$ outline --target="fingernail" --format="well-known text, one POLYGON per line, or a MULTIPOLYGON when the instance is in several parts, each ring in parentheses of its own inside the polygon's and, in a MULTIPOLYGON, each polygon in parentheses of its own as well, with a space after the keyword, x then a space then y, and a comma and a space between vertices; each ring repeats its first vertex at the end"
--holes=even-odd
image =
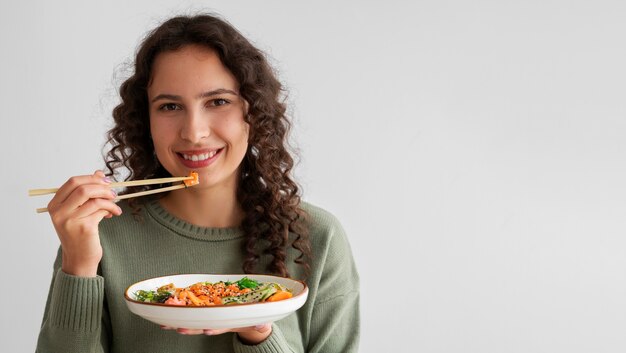
POLYGON ((110 183, 112 182, 110 178, 108 177, 104 177, 102 180, 106 183, 110 183))
POLYGON ((207 335, 212 336, 210 335, 214 335, 214 331, 212 330, 204 330, 204 334, 207 335))
POLYGON ((117 194, 115 190, 111 190, 112 195, 115 197, 117 197, 117 194))

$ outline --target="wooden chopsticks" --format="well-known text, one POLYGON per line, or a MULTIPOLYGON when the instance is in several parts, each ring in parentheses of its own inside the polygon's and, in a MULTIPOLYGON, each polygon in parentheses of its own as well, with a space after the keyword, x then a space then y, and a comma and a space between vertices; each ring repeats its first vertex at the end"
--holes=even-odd
MULTIPOLYGON (((113 182, 108 185, 113 188, 120 187, 135 186, 150 185, 166 183, 189 180, 193 180, 195 178, 192 176, 187 176, 185 177, 177 177, 163 178, 151 179, 139 180, 120 182, 113 182)), ((59 188, 50 188, 46 189, 32 189, 28 191, 28 196, 36 196, 55 193, 57 192, 59 188)))
MULTIPOLYGON (((125 199, 169 191, 185 188, 199 184, 197 172, 192 172, 191 175, 184 177, 177 177, 163 178, 139 180, 120 182, 113 182, 108 185, 112 188, 121 187, 135 186, 150 185, 168 183, 182 181, 183 183, 161 188, 122 195, 115 198, 115 202, 125 199)), ((37 196, 55 193, 57 192, 59 188, 50 188, 46 189, 32 189, 28 191, 28 196, 37 196)), ((36 208, 37 213, 43 213, 49 210, 46 208, 36 208)))

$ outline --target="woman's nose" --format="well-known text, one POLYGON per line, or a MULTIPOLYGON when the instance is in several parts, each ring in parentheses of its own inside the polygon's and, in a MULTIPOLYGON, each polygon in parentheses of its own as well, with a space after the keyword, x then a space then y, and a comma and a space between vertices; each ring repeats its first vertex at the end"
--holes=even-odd
POLYGON ((209 137, 211 133, 209 117, 204 115, 201 111, 197 110, 188 110, 180 130, 180 134, 182 139, 189 141, 193 143, 199 143, 204 139, 209 137))

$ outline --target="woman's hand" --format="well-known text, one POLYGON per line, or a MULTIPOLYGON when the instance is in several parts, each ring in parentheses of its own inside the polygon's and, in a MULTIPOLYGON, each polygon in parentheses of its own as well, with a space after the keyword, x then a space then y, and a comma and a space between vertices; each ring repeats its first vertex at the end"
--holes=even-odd
POLYGON ((176 330, 179 334, 192 335, 204 334, 207 335, 217 335, 229 332, 235 332, 244 344, 253 345, 259 344, 269 337, 272 331, 272 325, 270 323, 260 325, 247 327, 230 329, 196 329, 174 328, 165 326, 161 326, 162 329, 171 330, 176 330))
POLYGON ((109 186, 110 180, 106 178, 103 172, 98 170, 93 175, 77 176, 71 178, 59 188, 55 195, 48 205, 48 210, 61 244, 62 250, 62 270, 68 274, 77 276, 92 277, 96 276, 97 268, 102 256, 102 249, 99 238, 98 225, 103 218, 109 218, 113 215, 119 215, 123 212, 113 201, 117 195, 109 186))

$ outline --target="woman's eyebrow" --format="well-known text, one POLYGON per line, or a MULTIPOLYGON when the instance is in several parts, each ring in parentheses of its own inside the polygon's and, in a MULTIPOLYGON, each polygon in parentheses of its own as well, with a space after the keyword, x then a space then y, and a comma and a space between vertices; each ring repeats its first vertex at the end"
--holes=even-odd
POLYGON ((231 94, 236 96, 240 95, 238 93, 232 90, 223 88, 221 88, 214 90, 205 92, 200 94, 195 98, 197 99, 206 98, 214 95, 225 94, 231 94))
MULTIPOLYGON (((224 94, 231 94, 236 96, 240 95, 238 93, 232 90, 223 88, 219 88, 211 91, 204 92, 195 97, 199 99, 210 97, 215 95, 224 94)), ((159 94, 150 101, 154 103, 157 101, 162 99, 178 101, 182 100, 182 97, 178 95, 168 94, 159 94)))
POLYGON ((181 100, 181 96, 168 94, 160 94, 155 97, 152 100, 153 103, 159 100, 181 100))

